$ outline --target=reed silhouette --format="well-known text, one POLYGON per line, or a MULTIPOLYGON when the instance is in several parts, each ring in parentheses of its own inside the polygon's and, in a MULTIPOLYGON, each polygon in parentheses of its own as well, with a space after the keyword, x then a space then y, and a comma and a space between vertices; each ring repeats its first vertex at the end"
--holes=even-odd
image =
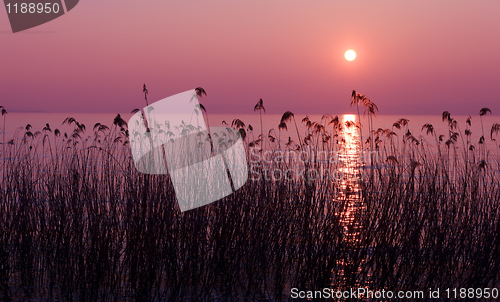
POLYGON ((261 98, 254 107, 254 112, 257 111, 259 111, 260 117, 261 128, 261 132, 260 139, 262 140, 261 147, 261 152, 263 149, 264 141, 263 143, 264 137, 263 133, 264 131, 263 126, 262 115, 262 111, 266 112, 265 111, 265 108, 263 104, 263 100, 261 98))
MULTIPOLYGON (((484 152, 473 147, 474 134, 470 132, 471 120, 467 120, 463 134, 458 123, 447 111, 442 116, 449 133, 436 133, 437 127, 427 123, 413 131, 407 119, 398 119, 390 129, 376 129, 370 117, 370 174, 360 168, 369 162, 358 163, 356 174, 345 187, 333 173, 346 167, 341 160, 324 160, 320 154, 346 154, 346 148, 362 151, 361 146, 348 146, 347 131, 361 132, 361 122, 343 122, 337 117, 325 115, 317 122, 306 116, 302 121, 305 127, 299 130, 293 112, 286 111, 279 122, 277 140, 275 130, 261 128, 260 137, 253 137, 253 127, 235 117, 231 126, 242 134, 248 151, 260 143, 259 149, 269 155, 256 166, 251 153, 247 153, 251 179, 242 188, 226 198, 198 209, 181 213, 176 202, 174 188, 168 175, 146 175, 136 172, 129 145, 131 135, 125 122, 119 114, 109 124, 97 123, 90 129, 72 117, 65 118, 62 131, 47 125, 40 132, 29 125, 15 132, 7 144, 4 119, 2 158, 3 172, 0 190, 0 298, 7 301, 288 301, 291 286, 303 289, 365 287, 388 290, 442 288, 494 288, 500 285, 500 189, 498 152, 484 152), (351 209, 349 199, 355 193, 361 205, 352 216, 356 224, 356 237, 352 233, 352 222, 343 219, 351 209), (288 124, 293 121, 297 137, 296 142, 288 135, 288 124), (309 161, 304 162, 291 155, 309 151, 309 161), (312 177, 314 171, 324 171, 329 177, 312 177), (287 173, 298 173, 298 177, 284 177, 287 173), (265 145, 263 133, 268 133, 265 145), (434 137, 428 143, 425 136, 434 137)), ((492 126, 489 139, 495 143, 500 127, 497 122, 492 126)), ((367 115, 375 116, 376 107, 366 102, 367 115)), ((362 105, 363 96, 355 93, 356 105, 362 105)), ((215 149, 223 142, 222 136, 213 142, 215 149)), ((144 85, 143 90, 147 103, 147 90, 144 85)))
MULTIPOLYGON (((0 106, 1 112, 2 117, 3 115, 3 126, 2 130, 3 134, 2 143, 2 156, 5 157, 5 146, 6 142, 5 139, 6 129, 5 131, 6 123, 6 114, 8 113, 4 106, 0 106)), ((2 180, 5 174, 5 164, 2 166, 4 166, 2 170, 2 180)))

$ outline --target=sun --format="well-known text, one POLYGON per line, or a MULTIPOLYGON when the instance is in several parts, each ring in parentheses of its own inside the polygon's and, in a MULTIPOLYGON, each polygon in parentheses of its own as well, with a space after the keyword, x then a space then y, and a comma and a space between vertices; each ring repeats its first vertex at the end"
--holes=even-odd
POLYGON ((344 124, 346 122, 355 122, 356 118, 356 116, 352 114, 344 114, 343 116, 343 120, 344 124))
POLYGON ((356 53, 352 50, 348 50, 347 52, 346 50, 345 56, 346 60, 351 61, 353 61, 356 57, 356 53))

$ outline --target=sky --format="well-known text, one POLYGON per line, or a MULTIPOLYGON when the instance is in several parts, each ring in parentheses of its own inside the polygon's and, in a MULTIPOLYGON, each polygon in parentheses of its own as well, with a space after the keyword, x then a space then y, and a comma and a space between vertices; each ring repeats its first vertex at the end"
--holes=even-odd
POLYGON ((209 95, 201 100, 209 113, 252 113, 254 105, 262 98, 267 112, 279 114, 289 110, 297 114, 341 114, 355 112, 350 106, 350 96, 353 89, 371 99, 379 108, 379 114, 413 114, 440 115, 445 109, 456 115, 477 115, 481 107, 489 107, 494 114, 500 114, 500 17, 500 0, 464 1, 336 0, 248 0, 244 1, 154 0, 147 1, 116 0, 82 1, 70 12, 46 24, 13 35, 5 9, 0 9, 0 105, 11 111, 50 112, 127 112, 145 106, 141 85, 147 84, 150 103, 181 92, 202 86, 209 95), (344 54, 349 48, 357 52, 357 58, 351 62, 345 61, 344 54))

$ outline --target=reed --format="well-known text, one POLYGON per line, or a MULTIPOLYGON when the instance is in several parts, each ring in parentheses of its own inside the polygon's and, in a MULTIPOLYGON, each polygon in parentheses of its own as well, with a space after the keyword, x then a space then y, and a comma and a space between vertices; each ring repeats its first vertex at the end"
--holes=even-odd
MULTIPOLYGON (((370 134, 374 157, 368 166, 354 166, 355 178, 312 177, 317 170, 332 173, 346 167, 343 161, 324 161, 318 156, 299 163, 279 157, 284 151, 345 154, 345 125, 336 117, 326 115, 321 121, 304 120, 307 129, 302 134, 295 123, 299 141, 281 142, 281 133, 296 116, 286 111, 278 127, 280 135, 277 140, 269 133, 266 145, 262 128, 258 137, 260 145, 255 153, 249 152, 249 164, 256 163, 246 184, 234 194, 204 207, 182 213, 178 210, 174 190, 168 175, 143 175, 136 171, 130 154, 128 126, 118 115, 110 127, 99 123, 90 130, 71 117, 64 121, 74 129, 64 134, 47 126, 45 130, 33 132, 30 126, 16 133, 10 144, 3 144, 3 177, 0 188, 0 295, 4 301, 36 299, 74 301, 283 301, 289 300, 291 287, 306 289, 339 288, 367 286, 373 289, 396 289, 421 290, 439 287, 498 287, 500 278, 500 183, 498 153, 487 153, 473 147, 471 136, 461 132, 448 114, 445 120, 451 129, 446 141, 428 123, 423 128, 433 143, 414 136, 407 127, 409 121, 402 119, 391 129, 373 129, 370 134), (265 177, 270 171, 304 171, 301 177, 265 177), (269 152, 271 160, 252 160, 252 155, 269 152), (456 140, 464 135, 468 138, 461 146, 456 140)), ((257 146, 251 130, 241 120, 237 128, 243 130, 248 150, 257 146)), ((496 125, 491 134, 491 139, 500 128, 496 125)))

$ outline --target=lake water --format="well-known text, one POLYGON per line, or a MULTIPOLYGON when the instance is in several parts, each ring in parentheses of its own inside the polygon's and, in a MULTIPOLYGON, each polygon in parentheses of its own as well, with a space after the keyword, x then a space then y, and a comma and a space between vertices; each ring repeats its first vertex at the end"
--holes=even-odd
MULTIPOLYGON (((32 126, 32 132, 41 131, 48 122, 52 130, 59 129, 62 133, 71 131, 75 127, 61 124, 68 117, 73 117, 79 122, 85 124, 88 134, 91 135, 93 127, 97 122, 111 127, 116 114, 102 113, 8 113, 5 117, 5 137, 7 141, 16 134, 21 138, 28 123, 32 126)), ((444 135, 446 140, 449 134, 448 123, 442 121, 441 116, 435 115, 380 115, 373 119, 373 128, 393 129, 393 124, 402 117, 409 120, 408 129, 417 139, 422 138, 430 143, 434 143, 434 138, 421 129, 424 124, 429 123, 433 125, 436 133, 444 135)), ((257 138, 261 131, 260 114, 208 114, 208 123, 211 127, 223 125, 223 121, 230 125, 234 119, 239 119, 244 122, 246 126, 251 125, 253 129, 253 135, 249 132, 251 139, 257 138)), ((476 146, 484 130, 485 142, 489 150, 497 152, 496 142, 492 142, 490 138, 491 126, 495 123, 500 123, 500 117, 491 115, 483 116, 483 128, 481 124, 481 119, 478 115, 472 117, 472 125, 468 128, 472 131, 471 141, 476 146)), ((288 141, 288 136, 297 143, 297 135, 293 122, 288 122, 288 130, 278 133, 278 127, 282 114, 262 114, 263 120, 264 136, 267 136, 270 129, 274 129, 273 137, 280 137, 282 142, 288 141)), ((296 120, 300 135, 306 132, 306 127, 301 121, 307 115, 311 121, 321 122, 322 115, 296 114, 296 120)), ((467 116, 451 116, 457 121, 461 134, 466 128, 467 116)), ((362 124, 362 135, 365 140, 368 136, 368 122, 366 117, 361 116, 362 124)), ((124 120, 128 121, 132 114, 125 113, 121 115, 124 120)), ((401 130, 394 130, 400 138, 407 129, 401 130)), ((0 119, 0 127, 3 128, 3 120, 0 119)), ((3 134, 4 130, 0 128, 0 134, 3 134)))

